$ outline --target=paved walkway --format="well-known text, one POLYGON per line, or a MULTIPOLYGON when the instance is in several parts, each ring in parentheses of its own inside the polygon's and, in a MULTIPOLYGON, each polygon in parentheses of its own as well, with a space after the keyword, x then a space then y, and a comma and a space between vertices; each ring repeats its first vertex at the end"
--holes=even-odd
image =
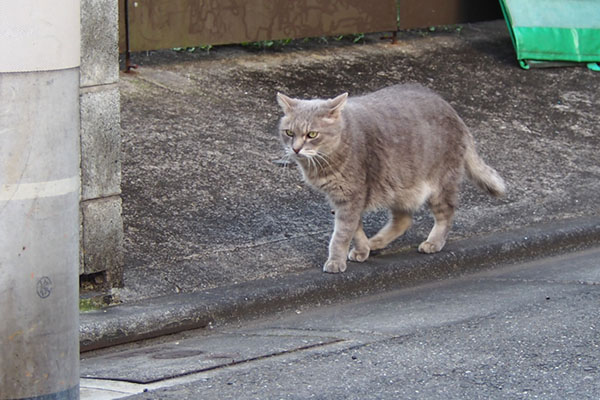
MULTIPOLYGON (((333 219, 323 196, 305 187, 295 169, 284 169, 271 162, 283 154, 275 131, 280 112, 274 96, 278 90, 297 97, 333 96, 347 90, 353 96, 400 82, 417 81, 435 90, 452 103, 474 133, 481 155, 504 176, 508 185, 508 197, 497 201, 476 190, 470 182, 465 184, 451 241, 558 219, 597 214, 600 189, 600 137, 596 128, 600 126, 598 74, 584 68, 566 68, 524 71, 519 69, 504 21, 466 25, 463 30, 437 34, 401 35, 397 45, 372 39, 366 44, 343 46, 314 46, 308 50, 285 49, 281 52, 251 52, 226 48, 213 50, 207 55, 175 55, 171 52, 137 60, 141 65, 136 74, 121 74, 123 145, 123 189, 126 255, 124 301, 207 289, 261 278, 285 275, 323 266, 333 219)), ((407 236, 391 245, 389 252, 414 251, 433 225, 428 211, 421 212, 407 236)), ((385 214, 376 214, 366 220, 366 232, 372 234, 385 222, 385 214)))

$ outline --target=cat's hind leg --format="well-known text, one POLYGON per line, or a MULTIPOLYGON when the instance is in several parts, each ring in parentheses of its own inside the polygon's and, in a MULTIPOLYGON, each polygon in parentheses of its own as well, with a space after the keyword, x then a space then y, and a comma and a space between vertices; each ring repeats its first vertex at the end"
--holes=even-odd
POLYGON ((429 206, 434 216, 435 223, 426 241, 419 245, 418 251, 422 253, 433 253, 441 251, 445 244, 447 237, 452 225, 453 218, 457 203, 457 189, 452 189, 437 195, 432 196, 429 200, 429 206))
POLYGON ((386 225, 374 236, 368 240, 368 245, 371 250, 378 250, 385 247, 394 240, 406 232, 412 225, 412 214, 403 210, 391 210, 391 216, 386 225))
POLYGON ((353 238, 354 246, 348 255, 348 259, 354 261, 363 262, 369 257, 370 249, 369 245, 369 241, 363 229, 362 218, 353 238))

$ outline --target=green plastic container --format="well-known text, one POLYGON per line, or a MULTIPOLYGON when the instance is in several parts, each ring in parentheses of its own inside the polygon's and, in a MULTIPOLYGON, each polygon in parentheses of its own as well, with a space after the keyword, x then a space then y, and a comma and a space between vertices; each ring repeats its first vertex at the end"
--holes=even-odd
POLYGON ((525 69, 537 66, 549 66, 562 65, 568 63, 587 63, 589 68, 600 72, 600 51, 600 0, 499 0, 517 54, 517 58, 521 66, 525 69))

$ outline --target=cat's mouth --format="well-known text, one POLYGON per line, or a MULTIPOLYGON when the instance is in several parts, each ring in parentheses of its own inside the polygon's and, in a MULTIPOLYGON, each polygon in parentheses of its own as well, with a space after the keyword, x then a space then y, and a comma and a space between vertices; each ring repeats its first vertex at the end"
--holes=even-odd
POLYGON ((300 152, 291 152, 291 156, 296 159, 299 160, 309 160, 313 158, 314 156, 314 154, 312 154, 303 150, 298 151, 300 152))
POLYGON ((299 157, 308 158, 312 158, 318 156, 319 153, 313 150, 301 148, 301 149, 297 151, 293 150, 292 153, 294 156, 299 157))
POLYGON ((312 170, 322 170, 329 167, 330 163, 326 156, 316 151, 312 150, 301 149, 298 153, 292 151, 290 154, 294 159, 301 163, 304 168, 312 170))

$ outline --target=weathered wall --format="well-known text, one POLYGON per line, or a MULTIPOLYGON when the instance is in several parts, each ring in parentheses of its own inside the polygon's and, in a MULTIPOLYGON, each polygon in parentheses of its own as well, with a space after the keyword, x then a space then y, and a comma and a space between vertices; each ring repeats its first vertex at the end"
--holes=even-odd
MULTIPOLYGON (((396 9, 395 0, 379 0, 375 2, 366 2, 362 0, 235 0, 223 2, 200 0, 141 0, 129 1, 128 12, 131 51, 138 51, 177 47, 196 46, 202 44, 223 44, 294 38, 337 35, 364 32, 392 31, 396 29, 396 9)), ((121 8, 121 51, 125 52, 125 0, 120 0, 121 8)))
POLYGON ((398 28, 403 29, 420 28, 443 25, 446 25, 502 18, 498 0, 397 0, 398 16, 399 21, 398 28))
POLYGON ((200 0, 119 0, 120 14, 120 52, 127 51, 126 40, 125 7, 128 2, 129 51, 138 51, 215 44, 223 44, 294 38, 329 36, 343 34, 392 31, 399 29, 420 28, 502 18, 498 0, 379 0, 375 2, 366 2, 362 0, 234 0, 223 2, 200 0))
POLYGON ((112 286, 122 285, 122 251, 123 231, 120 190, 121 174, 120 147, 121 140, 120 125, 120 100, 118 86, 119 73, 118 54, 118 0, 81 0, 81 57, 80 94, 81 138, 81 216, 82 226, 80 274, 91 274, 99 272, 106 272, 106 277, 112 286))

